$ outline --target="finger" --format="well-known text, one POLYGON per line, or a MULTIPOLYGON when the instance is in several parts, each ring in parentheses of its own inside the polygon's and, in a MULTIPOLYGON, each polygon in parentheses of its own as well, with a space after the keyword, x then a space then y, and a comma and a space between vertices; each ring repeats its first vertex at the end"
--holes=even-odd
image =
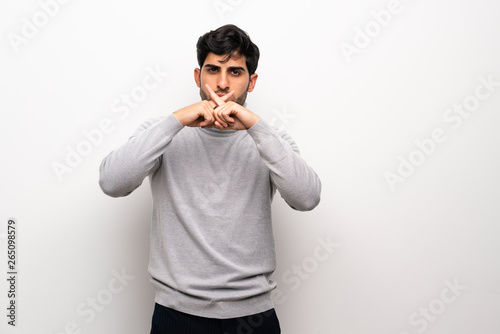
POLYGON ((228 125, 227 124, 223 125, 220 123, 218 122, 220 121, 215 121, 214 123, 214 127, 216 127, 220 130, 221 130, 225 129, 228 125))
POLYGON ((215 101, 210 100, 210 101, 207 102, 210 104, 212 110, 216 109, 218 107, 217 103, 213 102, 215 101))
POLYGON ((219 106, 223 105, 225 102, 212 90, 208 84, 205 84, 206 87, 213 101, 219 106))
MULTIPOLYGON (((226 128, 228 125, 221 116, 221 115, 217 108, 216 110, 213 110, 213 115, 215 119, 215 123, 218 123, 219 126, 223 128, 226 128)), ((218 107, 221 108, 223 107, 218 107)))
POLYGON ((230 108, 232 103, 225 103, 224 105, 216 107, 213 111, 214 116, 219 123, 221 123, 224 127, 228 127, 234 120, 229 116, 231 108, 230 108))
POLYGON ((232 107, 231 109, 232 104, 230 103, 228 103, 216 109, 215 112, 219 117, 223 121, 229 124, 230 124, 234 123, 234 119, 235 118, 231 117, 232 113, 232 107))
MULTIPOLYGON (((231 91, 225 95, 221 96, 220 99, 225 102, 226 102, 234 95, 235 91, 231 91)), ((213 110, 214 109, 215 109, 220 105, 218 104, 212 100, 208 101, 211 105, 213 110)), ((215 95, 218 97, 218 96, 216 93, 215 95)), ((209 89, 211 90, 210 87, 209 89)))
POLYGON ((232 91, 230 92, 225 95, 224 95, 221 97, 219 98, 225 102, 227 102, 229 98, 230 98, 234 95, 234 91, 232 91))
POLYGON ((214 123, 210 121, 205 119, 206 120, 204 120, 198 125, 202 128, 204 128, 209 127, 207 128, 213 127, 213 125, 214 123))
POLYGON ((201 111, 200 116, 201 118, 202 116, 204 120, 200 123, 201 128, 202 127, 208 127, 214 124, 215 119, 214 117, 212 108, 210 104, 206 103, 205 106, 205 108, 201 111))
POLYGON ((209 113, 213 120, 212 127, 227 127, 227 125, 223 120, 217 113, 216 107, 217 108, 219 107, 214 101, 210 100, 211 101, 206 101, 206 104, 208 109, 206 109, 206 112, 210 112, 209 113), (217 125, 215 125, 214 121, 219 121, 217 125))

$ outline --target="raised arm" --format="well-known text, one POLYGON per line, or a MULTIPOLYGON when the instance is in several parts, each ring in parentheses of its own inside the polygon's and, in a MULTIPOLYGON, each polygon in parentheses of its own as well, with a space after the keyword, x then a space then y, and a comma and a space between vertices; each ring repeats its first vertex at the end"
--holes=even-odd
MULTIPOLYGON (((148 121, 140 127, 127 143, 105 157, 101 164, 99 184, 104 193, 113 197, 126 196, 140 186, 145 178, 159 167, 161 163, 161 156, 172 139, 184 126, 193 127, 216 127, 213 111, 216 104, 212 101, 202 101, 181 109, 165 118, 148 121)), ((219 98, 222 104, 232 96, 234 91, 219 98)))
POLYGON ((261 119, 247 131, 255 142, 260 155, 263 161, 270 171, 271 177, 271 181, 287 204, 294 209, 301 211, 309 211, 316 207, 320 201, 321 185, 320 179, 311 167, 300 157, 298 147, 289 135, 283 132, 279 133, 274 130, 266 123, 261 119))
POLYGON ((161 163, 161 156, 172 139, 183 127, 173 114, 165 118, 151 120, 143 124, 125 144, 105 157, 100 166, 100 173, 99 184, 104 193, 110 196, 115 197, 127 196, 129 194, 141 185, 146 176, 153 172, 158 168, 161 163))
POLYGON ((221 129, 247 130, 255 142, 260 155, 265 165, 269 168, 272 183, 290 207, 300 211, 310 211, 320 203, 321 183, 318 176, 310 166, 300 157, 298 147, 289 135, 285 133, 278 134, 258 116, 239 104, 231 101, 227 102, 218 97, 208 84, 206 85, 207 91, 218 106, 214 111, 215 125, 221 129))

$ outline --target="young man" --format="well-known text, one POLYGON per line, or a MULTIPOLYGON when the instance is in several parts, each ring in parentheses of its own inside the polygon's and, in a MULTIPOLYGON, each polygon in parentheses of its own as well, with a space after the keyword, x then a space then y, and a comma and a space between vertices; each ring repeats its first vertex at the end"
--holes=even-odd
POLYGON ((246 108, 246 95, 256 87, 259 50, 244 31, 233 25, 227 25, 201 36, 197 44, 198 68, 194 70, 194 79, 199 88, 202 101, 183 108, 163 118, 152 120, 141 126, 127 143, 104 158, 100 168, 100 186, 106 194, 115 197, 128 195, 142 183, 145 177, 149 176, 153 199, 149 272, 156 292, 151 334, 194 333, 264 333, 269 334, 280 333, 280 327, 271 299, 271 292, 277 284, 270 278, 276 267, 274 241, 271 218, 271 202, 277 189, 291 208, 303 211, 312 209, 319 203, 321 186, 319 178, 298 154, 297 146, 287 134, 274 131, 258 116, 246 108))

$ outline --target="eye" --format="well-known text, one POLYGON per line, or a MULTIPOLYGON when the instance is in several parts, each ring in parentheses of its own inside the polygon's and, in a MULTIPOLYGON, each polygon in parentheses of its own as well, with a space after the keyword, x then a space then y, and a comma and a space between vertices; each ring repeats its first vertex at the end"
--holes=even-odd
POLYGON ((210 73, 215 73, 219 70, 218 69, 214 67, 210 67, 206 70, 210 73))
POLYGON ((240 74, 242 73, 238 70, 232 70, 232 74, 236 76, 242 75, 240 74))

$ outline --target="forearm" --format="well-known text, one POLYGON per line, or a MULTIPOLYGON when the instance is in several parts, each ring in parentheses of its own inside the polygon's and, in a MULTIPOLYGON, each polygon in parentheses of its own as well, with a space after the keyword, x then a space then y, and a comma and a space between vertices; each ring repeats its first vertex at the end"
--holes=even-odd
POLYGON ((319 178, 312 168, 300 157, 297 147, 291 138, 285 139, 281 137, 263 121, 259 120, 248 132, 255 142, 260 155, 263 161, 270 171, 273 184, 278 190, 285 201, 293 208, 300 211, 306 211, 311 210, 318 205, 320 200, 321 184, 319 178))
POLYGON ((100 166, 100 175, 99 184, 104 193, 110 196, 115 197, 126 196, 142 184, 143 180, 147 176, 158 167, 161 156, 172 139, 183 127, 177 120, 174 115, 170 115, 164 119, 149 126, 145 125, 143 129, 138 130, 134 136, 126 143, 116 150, 112 152, 104 158, 100 166))

